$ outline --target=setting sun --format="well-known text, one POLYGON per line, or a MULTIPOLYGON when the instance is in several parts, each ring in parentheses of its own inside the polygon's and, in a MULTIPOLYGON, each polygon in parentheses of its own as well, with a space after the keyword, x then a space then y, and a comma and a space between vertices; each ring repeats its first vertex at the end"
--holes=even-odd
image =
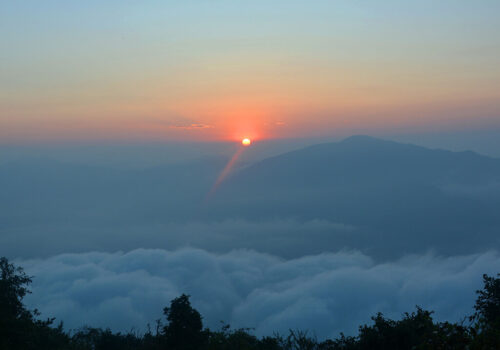
POLYGON ((251 144, 251 140, 249 138, 245 138, 241 141, 242 143, 242 145, 247 146, 249 146, 251 144))

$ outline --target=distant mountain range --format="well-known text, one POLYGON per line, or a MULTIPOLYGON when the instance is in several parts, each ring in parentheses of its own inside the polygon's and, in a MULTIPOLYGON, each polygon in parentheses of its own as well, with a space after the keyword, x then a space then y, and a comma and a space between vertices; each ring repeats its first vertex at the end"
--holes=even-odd
MULTIPOLYGON (((259 222, 291 220, 302 223, 320 220, 352 228, 348 234, 333 233, 323 237, 320 243, 307 242, 309 233, 304 231, 293 252, 300 252, 300 245, 316 246, 312 251, 350 249, 359 249, 378 257, 393 257, 430 250, 445 254, 459 254, 500 247, 500 160, 479 155, 472 152, 455 152, 435 150, 362 136, 354 136, 337 143, 320 144, 268 158, 236 171, 224 181, 212 197, 207 200, 206 196, 227 160, 220 157, 206 158, 186 163, 162 166, 141 170, 119 170, 111 168, 76 165, 44 160, 11 163, 0 166, 0 236, 17 232, 21 235, 28 228, 47 235, 59 227, 90 227, 97 233, 102 227, 122 229, 129 227, 161 226, 173 223, 215 223, 227 220, 242 220, 255 223, 255 231, 259 230, 259 222)), ((259 234, 260 241, 246 248, 267 250, 265 235, 259 234)), ((238 242, 238 227, 231 238, 235 240, 234 247, 246 247, 238 242)), ((186 244, 198 245, 197 240, 190 239, 186 244)), ((293 243, 284 241, 289 244, 280 251, 286 251, 293 243)), ((225 249, 232 247, 225 242, 225 249)), ((117 241, 117 249, 123 249, 117 241)), ((176 233, 167 231, 166 236, 176 233)))
POLYGON ((256 219, 279 217, 292 217, 304 220, 326 219, 359 227, 360 236, 345 244, 350 247, 384 250, 380 245, 391 242, 391 248, 399 241, 398 247, 406 252, 413 252, 434 248, 443 253, 457 253, 469 251, 475 248, 498 247, 500 234, 500 160, 482 156, 472 152, 455 152, 428 149, 416 146, 381 140, 366 136, 353 136, 341 142, 316 145, 267 159, 242 170, 227 180, 221 187, 216 199, 218 214, 256 219))

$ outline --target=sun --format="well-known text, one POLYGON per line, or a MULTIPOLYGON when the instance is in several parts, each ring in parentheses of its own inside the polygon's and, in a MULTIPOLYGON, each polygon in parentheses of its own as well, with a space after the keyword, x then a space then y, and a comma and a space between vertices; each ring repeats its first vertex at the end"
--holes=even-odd
POLYGON ((243 146, 249 146, 251 144, 251 140, 248 138, 244 138, 241 142, 243 146))

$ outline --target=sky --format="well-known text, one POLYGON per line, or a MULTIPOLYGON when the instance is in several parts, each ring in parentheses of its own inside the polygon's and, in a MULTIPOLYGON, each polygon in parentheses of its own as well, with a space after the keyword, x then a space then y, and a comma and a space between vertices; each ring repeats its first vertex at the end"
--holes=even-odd
POLYGON ((83 2, 53 1, 1 1, 0 7, 0 144, 15 144, 68 141, 73 142, 102 140, 139 141, 228 141, 249 137, 253 139, 303 138, 378 132, 412 133, 438 130, 444 132, 500 128, 500 29, 498 1, 472 1, 461 0, 405 2, 397 1, 258 1, 238 2, 226 0, 202 1, 90 1, 83 2))

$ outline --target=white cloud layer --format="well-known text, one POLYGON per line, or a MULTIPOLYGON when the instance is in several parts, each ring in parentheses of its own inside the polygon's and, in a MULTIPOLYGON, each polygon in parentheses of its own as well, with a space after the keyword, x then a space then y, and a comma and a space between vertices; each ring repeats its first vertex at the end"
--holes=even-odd
POLYGON ((444 258, 429 255, 408 257, 392 263, 376 263, 369 257, 357 252, 326 253, 288 260, 265 254, 243 250, 220 254, 189 248, 175 251, 155 249, 139 249, 124 253, 100 253, 64 254, 41 260, 16 261, 31 275, 35 276, 31 294, 26 299, 28 306, 38 308, 44 317, 53 316, 65 322, 66 328, 76 328, 86 324, 94 326, 110 326, 113 330, 144 329, 146 324, 160 318, 163 307, 168 305, 171 299, 183 293, 191 294, 193 305, 203 314, 206 327, 218 328, 222 319, 235 327, 254 327, 257 335, 271 334, 275 331, 286 332, 290 328, 310 329, 319 337, 336 337, 340 331, 353 334, 359 325, 370 321, 370 317, 379 311, 390 317, 399 318, 402 312, 414 310, 415 304, 436 311, 436 319, 456 321, 471 313, 476 289, 482 288, 481 277, 483 273, 494 274, 500 271, 500 255, 496 252, 444 258))

